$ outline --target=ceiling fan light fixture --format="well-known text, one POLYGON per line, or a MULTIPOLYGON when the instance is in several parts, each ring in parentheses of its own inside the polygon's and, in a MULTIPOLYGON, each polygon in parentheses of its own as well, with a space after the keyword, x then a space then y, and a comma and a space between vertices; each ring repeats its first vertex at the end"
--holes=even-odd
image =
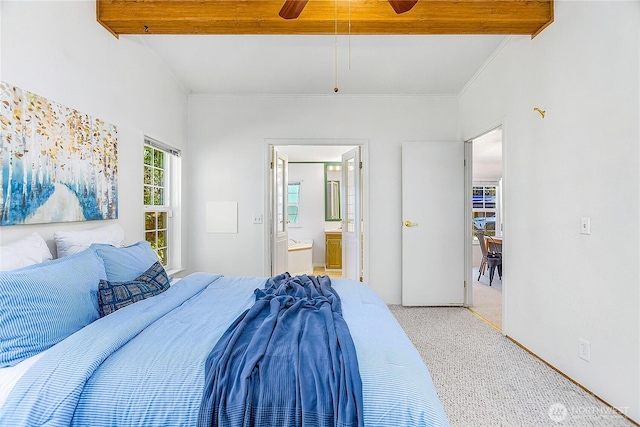
POLYGON ((419 0, 388 0, 389 3, 394 10, 396 14, 401 14, 407 12, 413 8, 418 1, 419 0))
POLYGON ((285 1, 279 12, 279 16, 286 20, 292 19, 296 19, 300 14, 306 5, 309 0, 285 0, 285 1))

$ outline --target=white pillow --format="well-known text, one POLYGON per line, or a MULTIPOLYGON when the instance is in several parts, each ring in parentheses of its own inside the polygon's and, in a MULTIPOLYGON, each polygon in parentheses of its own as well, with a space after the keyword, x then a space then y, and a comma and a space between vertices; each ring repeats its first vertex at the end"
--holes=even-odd
POLYGON ((38 234, 34 232, 30 235, 13 242, 0 246, 0 271, 7 271, 16 269, 43 262, 52 259, 53 257, 44 239, 38 234))
POLYGON ((54 238, 56 245, 58 258, 80 252, 94 243, 100 243, 109 244, 118 247, 124 246, 124 230, 117 224, 110 225, 88 230, 76 231, 60 231, 54 233, 54 238))

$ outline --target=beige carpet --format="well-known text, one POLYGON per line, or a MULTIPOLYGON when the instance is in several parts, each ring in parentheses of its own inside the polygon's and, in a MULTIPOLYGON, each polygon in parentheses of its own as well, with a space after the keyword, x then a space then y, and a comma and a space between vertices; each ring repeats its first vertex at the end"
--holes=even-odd
POLYGON ((496 272, 490 287, 488 272, 484 275, 480 275, 480 281, 474 280, 478 278, 478 270, 474 269, 472 275, 473 281, 473 305, 470 309, 500 330, 502 329, 502 283, 496 272))
POLYGON ((634 424, 504 336, 465 308, 453 307, 405 307, 391 304, 390 309, 414 344, 428 367, 452 427, 489 427, 493 426, 516 427, 559 426, 582 427, 626 427, 634 424))

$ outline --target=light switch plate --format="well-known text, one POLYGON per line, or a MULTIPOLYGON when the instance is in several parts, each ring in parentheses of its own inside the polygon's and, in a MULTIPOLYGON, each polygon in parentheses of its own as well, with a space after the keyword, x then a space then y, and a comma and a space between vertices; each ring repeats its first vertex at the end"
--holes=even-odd
POLYGON ((581 234, 590 235, 591 231, 590 218, 586 217, 582 217, 584 218, 581 218, 581 234))

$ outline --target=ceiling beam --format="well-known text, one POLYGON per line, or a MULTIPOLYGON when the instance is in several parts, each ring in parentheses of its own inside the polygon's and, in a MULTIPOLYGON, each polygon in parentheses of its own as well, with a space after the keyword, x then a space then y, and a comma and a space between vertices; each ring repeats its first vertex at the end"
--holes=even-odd
POLYGON ((96 0, 97 21, 117 37, 121 34, 333 34, 343 34, 365 35, 420 34, 457 34, 536 35, 553 21, 553 0, 420 0, 408 13, 396 14, 387 0, 309 0, 299 17, 295 19, 284 20, 278 14, 285 0, 96 0))

